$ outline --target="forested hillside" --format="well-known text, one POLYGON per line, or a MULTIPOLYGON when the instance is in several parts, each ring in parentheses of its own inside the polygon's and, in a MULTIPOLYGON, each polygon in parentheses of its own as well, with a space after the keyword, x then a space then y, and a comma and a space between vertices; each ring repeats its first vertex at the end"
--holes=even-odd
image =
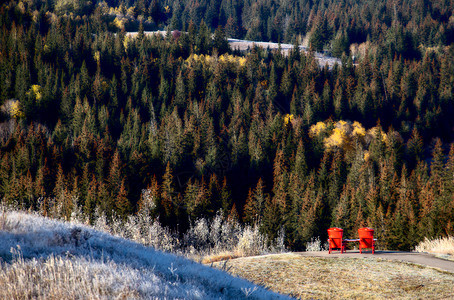
POLYGON ((305 1, 276 3, 272 1, 199 1, 115 1, 97 2, 69 0, 47 1, 8 1, 0 6, 0 195, 2 202, 40 210, 49 215, 57 211, 67 217, 78 207, 92 222, 101 214, 125 219, 139 210, 146 196, 154 200, 150 214, 163 224, 183 234, 195 219, 214 217, 221 208, 226 218, 236 218, 246 223, 257 223, 271 241, 284 229, 288 247, 301 250, 313 236, 325 237, 327 228, 338 225, 352 238, 360 226, 374 227, 382 248, 409 249, 424 238, 454 234, 454 117, 453 97, 454 73, 454 3, 450 1, 305 1), (314 50, 326 49, 342 58, 342 64, 330 69, 319 66, 311 53, 292 52, 287 56, 255 47, 247 55, 230 51, 225 36, 297 42, 300 35, 306 37, 314 50), (168 35, 144 36, 143 29, 167 29, 168 35), (140 30, 136 37, 126 36, 127 26, 140 30))

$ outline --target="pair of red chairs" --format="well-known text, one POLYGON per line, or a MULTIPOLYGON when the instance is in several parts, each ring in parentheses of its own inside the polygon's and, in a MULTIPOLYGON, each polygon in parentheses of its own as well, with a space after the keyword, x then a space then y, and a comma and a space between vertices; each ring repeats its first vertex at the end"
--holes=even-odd
POLYGON ((359 248, 361 254, 363 249, 368 249, 368 248, 372 249, 372 255, 375 251, 375 243, 376 239, 373 238, 374 230, 370 228, 362 228, 358 229, 359 239, 343 239, 343 230, 340 228, 328 228, 329 244, 329 255, 335 249, 340 249, 341 253, 344 253, 346 250, 346 246, 348 242, 359 242, 359 248))

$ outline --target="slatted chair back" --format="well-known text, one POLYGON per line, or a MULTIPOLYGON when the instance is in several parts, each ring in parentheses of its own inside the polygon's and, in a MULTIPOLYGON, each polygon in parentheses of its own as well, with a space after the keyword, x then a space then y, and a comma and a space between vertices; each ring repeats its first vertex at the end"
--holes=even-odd
POLYGON ((342 254, 343 253, 345 249, 345 245, 343 241, 343 230, 340 228, 333 227, 335 228, 332 228, 328 229, 329 252, 330 254, 333 249, 340 249, 342 254))
POLYGON ((375 247, 375 241, 373 237, 374 233, 374 229, 368 228, 360 228, 359 230, 358 228, 358 233, 360 241, 359 242, 360 253, 362 253, 362 250, 366 248, 370 248, 372 249, 372 253, 374 253, 375 247))

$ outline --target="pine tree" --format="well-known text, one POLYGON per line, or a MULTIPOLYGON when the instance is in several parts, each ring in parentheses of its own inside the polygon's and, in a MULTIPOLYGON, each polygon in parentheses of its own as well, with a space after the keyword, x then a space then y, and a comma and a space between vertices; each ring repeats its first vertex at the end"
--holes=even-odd
POLYGON ((144 33, 144 27, 142 22, 140 22, 139 25, 137 37, 137 39, 140 45, 141 42, 142 43, 145 36, 144 33))
POLYGON ((235 205, 234 203, 231 209, 227 218, 228 221, 234 224, 239 222, 239 215, 235 205))
POLYGON ((221 199, 221 203, 223 211, 225 214, 230 210, 232 203, 231 195, 229 187, 227 183, 227 179, 228 178, 224 177, 220 194, 221 199))
POLYGON ((108 182, 108 188, 111 198, 114 199, 119 193, 122 182, 122 163, 120 157, 120 155, 118 151, 116 151, 113 156, 112 160, 110 164, 108 182))
POLYGON ((92 84, 88 70, 85 62, 84 60, 80 69, 80 95, 76 95, 79 96, 81 98, 83 98, 89 94, 90 88, 90 87, 92 84))
POLYGON ((417 234, 416 229, 416 217, 413 205, 415 201, 413 192, 408 182, 405 164, 404 166, 399 186, 399 199, 396 204, 396 208, 391 222, 390 231, 390 236, 388 237, 388 241, 393 249, 408 250, 412 249, 415 246, 417 234))
POLYGON ((165 173, 163 177, 163 182, 161 188, 161 203, 160 207, 162 208, 162 215, 165 220, 169 220, 172 215, 174 208, 174 202, 176 195, 176 193, 174 188, 172 170, 168 161, 165 173))
POLYGON ((438 194, 442 193, 444 188, 443 184, 444 162, 444 156, 441 139, 437 139, 434 148, 432 152, 432 159, 430 171, 431 171, 431 180, 437 194, 438 194))
POLYGON ((115 210, 118 215, 122 218, 125 219, 131 212, 132 211, 130 202, 127 197, 128 195, 125 185, 125 180, 123 179, 117 195, 115 201, 115 210))
POLYGON ((222 206, 221 207, 220 196, 220 188, 219 184, 218 179, 215 173, 212 173, 210 177, 207 194, 208 202, 207 212, 209 216, 213 216, 222 206))
POLYGON ((273 188, 273 192, 274 196, 273 197, 274 201, 279 207, 280 213, 285 213, 289 209, 288 204, 287 183, 288 185, 287 172, 287 168, 283 150, 278 150, 274 161, 273 176, 273 182, 274 180, 273 188))
POLYGON ((320 18, 322 19, 317 20, 313 29, 311 32, 311 34, 309 42, 312 49, 316 51, 322 51, 325 45, 328 41, 330 37, 330 33, 327 20, 325 16, 324 16, 320 18))
POLYGON ((249 194, 244 208, 244 215, 243 220, 251 224, 258 224, 263 218, 265 210, 265 205, 267 202, 269 197, 264 191, 265 187, 262 179, 260 178, 254 191, 249 190, 249 194))
POLYGON ((330 171, 328 182, 328 202, 330 207, 335 207, 336 203, 339 198, 343 185, 345 181, 345 174, 344 165, 342 161, 341 152, 336 150, 331 166, 330 171))
POLYGON ((47 193, 45 185, 46 176, 47 178, 50 174, 49 168, 47 166, 47 159, 44 163, 44 165, 39 167, 36 174, 34 182, 34 195, 36 195, 36 197, 46 197, 47 193))
POLYGON ((59 165, 58 168, 56 180, 55 185, 53 192, 53 196, 60 200, 64 200, 65 192, 67 185, 66 179, 61 165, 59 165))
POLYGON ((315 175, 313 172, 309 178, 301 201, 301 205, 297 207, 299 216, 298 217, 298 225, 296 229, 295 237, 296 241, 294 243, 300 247, 305 247, 306 243, 310 241, 315 236, 319 236, 322 231, 328 228, 322 228, 330 225, 326 224, 322 224, 322 213, 324 209, 322 200, 317 190, 315 182, 315 175))
POLYGON ((88 187, 87 194, 86 198, 85 196, 85 201, 83 209, 85 215, 92 224, 95 220, 93 218, 96 205, 98 198, 98 184, 94 176, 93 176, 88 187))
POLYGON ((268 238, 268 243, 270 243, 276 239, 279 231, 283 223, 283 216, 281 212, 281 208, 279 203, 277 202, 275 198, 268 198, 268 199, 265 205, 264 214, 261 229, 262 232, 265 233, 268 238))
POLYGON ((211 34, 209 29, 203 19, 200 23, 196 41, 197 52, 201 54, 210 54, 211 50, 211 46, 212 42, 211 41, 211 34))
POLYGON ((175 105, 179 107, 181 109, 185 107, 186 103, 186 97, 185 84, 183 76, 181 70, 176 80, 175 96, 174 100, 175 105))
POLYGON ((414 127, 410 138, 407 143, 407 152, 410 159, 410 166, 416 165, 416 163, 420 161, 422 157, 424 144, 422 138, 419 133, 416 127, 414 127))
POLYGON ((148 15, 151 16, 156 25, 159 25, 161 20, 161 8, 158 1, 156 0, 152 0, 149 6, 148 11, 148 15))
MULTIPOLYGON (((229 52, 229 45, 225 35, 225 32, 222 26, 218 26, 215 31, 214 33, 213 42, 213 49, 215 49, 219 55, 229 52)), ((214 3, 214 2, 215 1, 211 2, 214 3)))

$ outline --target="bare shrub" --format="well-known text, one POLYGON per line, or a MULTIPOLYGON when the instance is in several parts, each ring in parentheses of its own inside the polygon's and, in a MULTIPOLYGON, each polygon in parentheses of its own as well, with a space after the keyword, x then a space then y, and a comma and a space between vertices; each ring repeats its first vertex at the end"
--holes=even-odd
MULTIPOLYGON (((194 259, 201 259, 208 256, 215 257, 236 257, 281 252, 285 250, 284 241, 284 231, 282 227, 275 241, 269 241, 267 237, 259 231, 260 223, 256 223, 253 227, 241 225, 237 220, 227 219, 221 210, 211 219, 201 218, 191 222, 190 227, 187 232, 183 234, 183 238, 179 239, 179 234, 161 225, 158 218, 153 217, 155 203, 152 194, 145 189, 142 193, 142 203, 140 211, 136 214, 128 216, 125 221, 113 213, 109 218, 98 206, 95 210, 91 219, 83 213, 78 203, 78 197, 71 196, 71 212, 69 220, 73 223, 84 224, 91 223, 94 229, 138 242, 144 245, 153 247, 158 250, 182 254, 194 259)), ((66 220, 65 209, 55 198, 39 198, 39 214, 58 219, 66 220)), ((77 232, 73 232, 74 238, 63 236, 55 236, 52 241, 57 244, 63 244, 69 242, 78 244, 80 238, 77 232)), ((0 228, 7 226, 5 217, 0 217, 0 228)))
POLYGON ((221 210, 219 211, 213 219, 200 218, 191 223, 190 227, 184 235, 182 240, 178 239, 178 234, 173 232, 168 228, 161 225, 158 219, 151 217, 148 210, 141 210, 138 214, 129 216, 125 222, 120 219, 113 216, 110 222, 105 215, 97 210, 95 217, 94 227, 98 230, 105 231, 115 235, 135 241, 145 245, 153 247, 158 250, 183 254, 194 259, 210 256, 229 256, 233 257, 263 254, 281 252, 285 250, 284 241, 284 229, 280 230, 278 237, 275 241, 268 242, 267 237, 259 232, 259 223, 253 227, 247 226, 242 226, 238 221, 225 219, 221 210))
POLYGON ((102 212, 101 212, 99 208, 96 208, 95 210, 93 226, 96 230, 112 233, 113 231, 107 222, 107 218, 105 214, 102 212))
POLYGON ((281 253, 286 251, 285 242, 285 232, 283 227, 281 227, 279 231, 278 235, 276 239, 272 245, 273 246, 272 251, 274 253, 281 253))
POLYGON ((237 252, 242 256, 250 256, 263 254, 269 251, 266 246, 266 237, 259 232, 258 226, 254 226, 252 229, 249 225, 243 231, 238 243, 237 248, 237 252))
POLYGON ((323 251, 324 249, 322 245, 322 243, 319 237, 315 237, 317 238, 311 238, 311 241, 306 243, 306 251, 309 252, 319 251, 323 251))
POLYGON ((79 199, 78 196, 70 196, 73 198, 71 199, 72 205, 72 209, 70 218, 70 222, 75 223, 88 224, 88 221, 83 214, 82 210, 78 204, 79 199))
POLYGON ((210 232, 208 223, 206 219, 203 218, 198 220, 192 225, 188 231, 184 236, 184 242, 187 247, 194 247, 194 248, 198 247, 202 252, 209 248, 210 248, 210 242, 209 240, 210 232))
POLYGON ((1 123, 0 124, 0 145, 5 145, 6 143, 11 137, 15 130, 17 126, 17 124, 16 120, 12 119, 9 120, 5 122, 1 123))
POLYGON ((0 231, 13 231, 16 227, 17 229, 20 220, 18 220, 15 222, 7 218, 8 210, 9 212, 12 208, 7 207, 3 205, 0 205, 0 231))

